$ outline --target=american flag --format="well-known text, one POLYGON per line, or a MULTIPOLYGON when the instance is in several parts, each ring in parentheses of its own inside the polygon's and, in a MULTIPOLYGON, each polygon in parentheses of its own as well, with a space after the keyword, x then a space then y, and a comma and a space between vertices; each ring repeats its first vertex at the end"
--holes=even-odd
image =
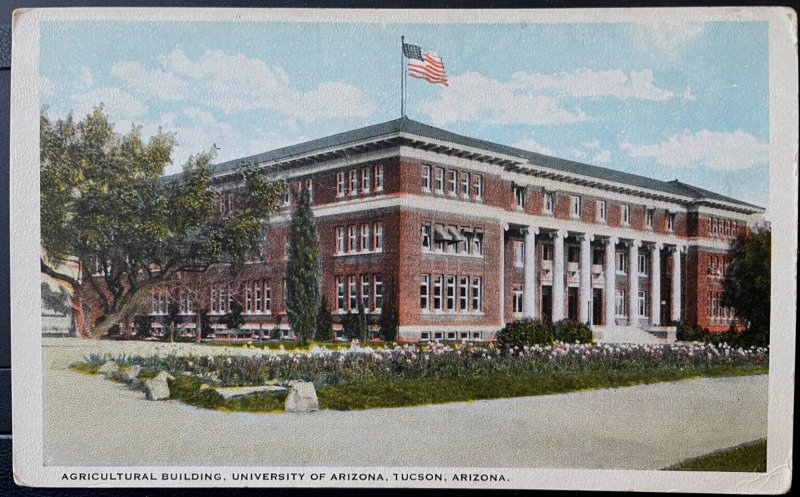
POLYGON ((449 86, 447 77, 442 60, 433 54, 422 50, 420 46, 403 43, 403 53, 406 58, 410 59, 408 62, 408 75, 415 78, 424 80, 433 84, 440 84, 446 87, 449 86))

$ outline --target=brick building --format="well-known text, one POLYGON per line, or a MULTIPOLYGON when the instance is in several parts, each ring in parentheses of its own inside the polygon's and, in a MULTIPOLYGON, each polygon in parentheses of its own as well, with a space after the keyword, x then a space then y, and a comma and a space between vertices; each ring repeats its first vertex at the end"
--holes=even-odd
POLYGON ((300 188, 309 190, 320 236, 323 272, 322 289, 336 321, 362 304, 375 318, 384 306, 393 306, 399 317, 400 336, 409 339, 486 339, 508 322, 525 316, 555 321, 567 318, 591 324, 598 339, 610 341, 646 341, 654 337, 674 337, 673 322, 681 320, 715 331, 725 331, 735 322, 732 310, 721 306, 722 282, 729 244, 764 209, 674 180, 666 182, 517 149, 458 135, 404 118, 217 165, 214 178, 220 214, 236 212, 236 191, 241 185, 240 165, 253 163, 272 178, 283 179, 290 185, 281 211, 270 224, 262 260, 252 261, 234 276, 222 271, 153 296, 152 315, 166 314, 168 298, 177 299, 188 323, 199 307, 206 307, 212 316, 227 313, 233 296, 243 304, 247 331, 257 333, 279 328, 289 336, 284 303, 290 210, 300 188))

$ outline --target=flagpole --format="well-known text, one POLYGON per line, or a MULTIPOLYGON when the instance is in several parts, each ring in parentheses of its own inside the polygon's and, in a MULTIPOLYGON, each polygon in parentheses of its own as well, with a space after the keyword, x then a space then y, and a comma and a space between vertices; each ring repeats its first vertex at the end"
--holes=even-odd
POLYGON ((404 58, 404 37, 405 36, 401 35, 401 62, 400 66, 401 72, 401 118, 405 116, 405 81, 404 58))

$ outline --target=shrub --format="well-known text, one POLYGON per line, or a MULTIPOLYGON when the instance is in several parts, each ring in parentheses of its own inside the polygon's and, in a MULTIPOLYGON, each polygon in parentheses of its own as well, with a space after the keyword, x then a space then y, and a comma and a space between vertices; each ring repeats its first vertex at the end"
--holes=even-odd
POLYGON ((584 324, 569 320, 563 320, 552 324, 552 333, 555 340, 567 343, 573 343, 577 342, 582 343, 591 343, 593 340, 592 330, 584 324))
POLYGON ((526 318, 525 319, 514 321, 498 332, 495 337, 499 346, 504 349, 516 347, 521 347, 535 345, 550 344, 555 340, 549 328, 540 321, 526 318))

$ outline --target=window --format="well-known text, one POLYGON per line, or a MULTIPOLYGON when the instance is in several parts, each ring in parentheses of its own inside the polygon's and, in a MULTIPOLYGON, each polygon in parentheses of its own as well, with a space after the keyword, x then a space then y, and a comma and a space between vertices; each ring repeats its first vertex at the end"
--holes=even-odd
POLYGON ((282 201, 282 207, 286 207, 290 206, 291 202, 291 192, 290 187, 288 184, 284 184, 284 187, 282 201))
POLYGON ((474 195, 475 199, 479 200, 482 198, 483 184, 481 175, 473 175, 474 195))
POLYGON ((461 194, 462 198, 469 198, 469 193, 470 177, 469 173, 463 172, 461 174, 461 194))
POLYGON ((654 210, 650 209, 648 209, 646 213, 646 227, 649 229, 653 229, 654 225, 654 210))
POLYGON ((626 290, 616 290, 615 299, 615 315, 618 317, 627 317, 627 307, 626 303, 627 299, 627 294, 626 290))
POLYGON ((525 188, 521 186, 514 186, 514 192, 516 208, 520 210, 524 210, 525 206, 526 194, 525 188))
POLYGON ((484 232, 476 230, 472 238, 472 246, 471 251, 472 255, 481 256, 483 255, 484 237, 484 232))
POLYGON ((210 295, 211 313, 218 313, 219 311, 216 286, 214 285, 211 286, 210 295))
POLYGON ((343 277, 339 276, 340 277, 336 277, 337 301, 337 308, 339 312, 344 312, 346 300, 345 299, 345 283, 343 277))
POLYGON ((443 275, 435 275, 433 285, 433 309, 439 312, 443 310, 442 289, 443 283, 443 275))
POLYGON ((639 275, 644 276, 648 274, 648 259, 646 254, 638 254, 638 271, 639 275))
POLYGON ((361 303, 363 307, 366 312, 370 312, 371 308, 371 286, 370 277, 367 273, 361 276, 361 296, 362 300, 361 303))
POLYGON ((372 171, 370 167, 364 167, 362 170, 361 183, 361 187, 362 193, 370 193, 372 188, 372 180, 371 171, 372 171))
POLYGON ((572 218, 581 218, 581 196, 570 196, 570 214, 572 218))
POLYGON ((596 213, 597 215, 596 221, 600 222, 606 222, 607 218, 606 209, 606 202, 602 200, 596 201, 597 209, 596 213))
POLYGON ((616 252, 616 270, 617 274, 627 274, 627 258, 625 252, 616 252))
POLYGON ((595 265, 602 265, 603 263, 604 255, 604 251, 595 249, 596 250, 592 250, 592 264, 595 265))
POLYGON ((436 167, 435 170, 435 177, 436 193, 443 193, 444 187, 444 169, 436 167))
POLYGON ((515 286, 513 290, 513 311, 515 315, 521 315, 523 311, 523 290, 521 286, 515 286))
POLYGON ((516 240, 513 241, 514 257, 514 263, 515 267, 519 268, 524 267, 524 254, 525 246, 524 241, 516 240))
POLYGON ((370 240, 371 236, 370 231, 370 225, 367 223, 361 225, 361 252, 369 252, 370 248, 370 240))
POLYGON ((648 317, 648 291, 638 291, 638 315, 641 317, 648 317))
POLYGON ((427 225, 423 225, 421 229, 422 247, 424 251, 430 251, 431 247, 431 226, 427 225))
MULTIPOLYGON (((453 238, 446 245, 446 253, 455 253, 457 250, 457 239, 453 238)), ((449 234, 455 233, 453 232, 458 233, 458 227, 450 225, 446 229, 449 234)))
MULTIPOLYGON (((166 314, 166 299, 165 294, 158 290, 154 290, 152 294, 151 307, 151 314, 166 314)), ((212 286, 212 298, 211 296, 212 304, 214 301, 214 293, 215 291, 212 286)))
POLYGON ((674 213, 668 213, 667 216, 667 227, 668 231, 673 232, 675 228, 675 224, 676 214, 674 213))
POLYGON ((430 280, 430 276, 426 274, 421 275, 420 286, 420 307, 424 312, 429 310, 430 280))
POLYGON ((349 173, 349 196, 353 196, 357 195, 359 183, 358 172, 357 170, 351 170, 349 173))
POLYGON ((344 227, 337 227, 336 230, 336 240, 337 238, 336 253, 339 254, 343 254, 346 252, 345 241, 345 232, 344 227))
POLYGON ((544 192, 543 201, 543 212, 545 213, 552 214, 553 212, 554 197, 554 193, 550 192, 544 192))
POLYGON ((339 172, 336 174, 337 186, 337 198, 344 198, 346 194, 347 187, 347 183, 346 178, 344 172, 339 172))
POLYGON ((631 220, 630 211, 630 205, 624 204, 625 205, 621 205, 622 217, 622 224, 626 226, 630 225, 630 218, 631 220))
POLYGON ((358 252, 359 249, 358 244, 358 238, 357 227, 353 225, 349 226, 348 225, 349 252, 352 253, 358 252))
POLYGON ((313 179, 306 179, 305 182, 305 188, 307 192, 309 201, 309 203, 313 203, 314 194, 313 183, 313 179))
POLYGON ((373 250, 377 252, 383 252, 383 239, 384 241, 383 234, 384 236, 383 229, 383 224, 380 222, 376 222, 374 225, 374 233, 373 250))
POLYGON ((446 310, 449 312, 455 312, 456 296, 456 280, 455 276, 448 276, 446 282, 446 310))
POLYGON ((244 311, 247 313, 253 313, 253 287, 251 282, 247 282, 245 290, 245 307, 244 311))
POLYGON ((482 281, 480 277, 472 277, 472 312, 482 312, 482 281))
POLYGON ((431 186, 431 167, 426 165, 422 165, 422 189, 426 192, 430 192, 431 186))
POLYGON ((575 245, 567 245, 567 261, 571 263, 578 263, 580 258, 580 247, 575 245))
POLYGON ((384 187, 384 165, 376 165, 375 168, 375 192, 379 192, 383 191, 384 187))
POLYGON ((264 289, 264 309, 267 314, 272 313, 272 295, 271 288, 268 284, 264 289))
POLYGON ((381 311, 383 304, 383 288, 382 277, 379 273, 374 276, 374 295, 375 303, 374 307, 377 312, 381 311))
POLYGON ((459 280, 459 308, 461 312, 469 312, 468 304, 469 277, 462 276, 459 280))
POLYGON ((458 175, 457 171, 451 170, 447 171, 448 179, 448 194, 454 197, 457 193, 457 175, 458 175))
POLYGON ((349 275, 348 278, 348 289, 349 293, 348 297, 349 303, 349 310, 354 312, 357 308, 358 302, 358 295, 357 280, 355 275, 349 275))
POLYGON ((553 259, 553 246, 548 244, 544 244, 543 246, 542 244, 542 260, 545 261, 552 261, 553 259))

